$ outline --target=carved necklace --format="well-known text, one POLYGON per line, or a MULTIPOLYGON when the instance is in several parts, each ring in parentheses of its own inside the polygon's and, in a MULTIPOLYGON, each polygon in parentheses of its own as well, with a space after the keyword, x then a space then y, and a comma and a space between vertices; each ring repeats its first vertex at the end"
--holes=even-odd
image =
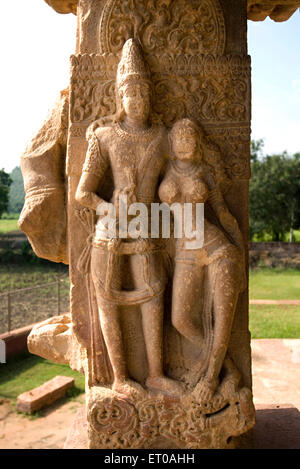
POLYGON ((176 161, 172 161, 172 165, 173 167, 177 173, 185 176, 196 175, 199 170, 199 168, 194 164, 191 165, 185 168, 180 168, 176 163, 176 161))
POLYGON ((126 140, 130 139, 131 141, 138 142, 141 140, 149 140, 149 139, 154 137, 154 136, 157 132, 157 127, 151 126, 150 128, 144 129, 128 129, 120 122, 118 122, 115 127, 116 132, 122 139, 126 140))

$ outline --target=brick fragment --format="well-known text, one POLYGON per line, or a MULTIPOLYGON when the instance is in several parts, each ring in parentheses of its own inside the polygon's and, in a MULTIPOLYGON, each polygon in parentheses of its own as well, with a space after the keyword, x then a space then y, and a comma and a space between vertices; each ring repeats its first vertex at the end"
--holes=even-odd
POLYGON ((68 389, 74 386, 74 378, 63 376, 56 376, 56 377, 46 382, 42 385, 18 396, 17 405, 17 411, 27 413, 32 413, 44 407, 48 406, 52 404, 59 399, 65 396, 68 389))

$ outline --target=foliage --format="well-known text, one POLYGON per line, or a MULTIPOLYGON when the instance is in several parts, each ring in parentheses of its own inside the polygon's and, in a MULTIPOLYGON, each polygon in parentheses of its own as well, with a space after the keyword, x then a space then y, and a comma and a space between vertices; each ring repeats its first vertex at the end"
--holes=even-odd
POLYGON ((271 239, 275 241, 284 241, 285 237, 285 233, 289 232, 293 241, 293 230, 300 227, 300 153, 290 156, 286 153, 279 155, 261 156, 262 146, 260 142, 252 142, 252 176, 250 184, 250 239, 263 240, 266 234, 271 235, 271 239))
POLYGON ((263 153, 264 141, 263 139, 258 139, 260 140, 252 140, 250 146, 250 150, 251 162, 254 162, 258 160, 259 158, 263 157, 263 153))
POLYGON ((19 218, 20 214, 18 213, 8 212, 10 213, 3 213, 1 220, 1 222, 4 220, 16 220, 16 222, 19 218))
POLYGON ((12 213, 20 213, 24 204, 24 200, 25 196, 23 179, 20 167, 19 166, 14 168, 10 175, 12 182, 10 189, 9 196, 8 212, 12 213))
POLYGON ((2 215, 2 214, 7 211, 9 200, 9 191, 12 181, 9 175, 3 170, 5 169, 1 169, 0 172, 0 219, 2 215))

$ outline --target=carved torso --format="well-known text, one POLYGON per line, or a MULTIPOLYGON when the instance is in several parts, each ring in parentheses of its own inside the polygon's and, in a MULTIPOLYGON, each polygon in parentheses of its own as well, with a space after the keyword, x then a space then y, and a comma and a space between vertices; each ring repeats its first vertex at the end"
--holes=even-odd
MULTIPOLYGON (((192 203, 208 203, 210 194, 214 191, 216 186, 215 177, 211 168, 207 165, 192 166, 183 171, 178 169, 175 163, 171 163, 167 170, 165 178, 159 189, 160 198, 164 201, 170 204, 177 202, 183 204, 187 202, 192 203)), ((185 237, 177 240, 177 253, 176 260, 189 263, 199 261, 208 264, 217 258, 223 256, 228 252, 228 255, 235 255, 236 248, 230 242, 226 236, 219 227, 212 223, 205 216, 204 227, 204 243, 203 248, 196 250, 199 252, 189 252, 185 247, 185 237)))
POLYGON ((165 163, 165 158, 167 154, 165 132, 163 128, 156 126, 141 132, 129 133, 119 122, 109 127, 97 128, 90 144, 89 149, 83 171, 92 172, 101 179, 109 165, 113 173, 114 193, 111 203, 115 201, 116 194, 125 192, 129 187, 134 194, 137 202, 150 203, 155 200, 159 178, 163 170, 165 163))

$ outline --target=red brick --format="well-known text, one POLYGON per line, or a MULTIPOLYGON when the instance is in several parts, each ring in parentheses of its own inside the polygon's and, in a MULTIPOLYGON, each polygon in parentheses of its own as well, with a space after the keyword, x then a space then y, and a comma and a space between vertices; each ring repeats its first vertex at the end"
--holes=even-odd
POLYGON ((50 405, 62 397, 64 397, 68 389, 74 386, 74 378, 63 376, 56 376, 56 377, 48 381, 42 385, 18 396, 17 405, 17 409, 19 412, 32 413, 42 408, 50 405))

